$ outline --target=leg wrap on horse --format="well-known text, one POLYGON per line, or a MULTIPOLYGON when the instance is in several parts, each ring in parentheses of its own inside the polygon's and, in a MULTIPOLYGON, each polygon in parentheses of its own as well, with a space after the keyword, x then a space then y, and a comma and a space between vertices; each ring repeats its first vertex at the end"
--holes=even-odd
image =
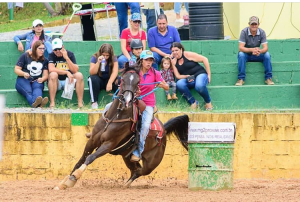
POLYGON ((69 175, 67 176, 55 187, 54 186, 54 190, 63 190, 67 188, 69 187, 67 186, 69 185, 65 184, 67 180, 68 180, 70 176, 69 175))
POLYGON ((72 174, 74 177, 75 175, 76 180, 80 179, 80 178, 85 170, 86 169, 86 165, 84 164, 82 164, 80 168, 76 169, 72 174))

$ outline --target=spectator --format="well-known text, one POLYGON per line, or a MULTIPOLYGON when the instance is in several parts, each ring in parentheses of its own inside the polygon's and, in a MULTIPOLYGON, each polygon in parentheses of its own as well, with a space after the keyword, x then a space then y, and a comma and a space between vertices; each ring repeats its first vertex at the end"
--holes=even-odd
MULTIPOLYGON (((140 134, 139 143, 139 148, 134 150, 130 160, 133 162, 136 162, 140 160, 142 152, 143 152, 146 138, 149 131, 150 126, 153 115, 155 105, 156 101, 154 91, 148 95, 142 98, 146 105, 145 109, 142 113, 142 117, 140 134)), ((141 53, 139 62, 136 64, 140 69, 140 84, 147 84, 155 82, 160 82, 158 86, 163 89, 168 91, 169 87, 163 79, 159 71, 157 71, 151 67, 154 60, 153 54, 150 50, 145 50, 141 53)), ((141 95, 144 95, 152 91, 155 87, 155 85, 140 85, 141 95)))
POLYGON ((172 86, 172 98, 169 91, 170 90, 165 90, 166 96, 167 96, 167 100, 171 100, 172 99, 176 100, 178 99, 176 95, 176 83, 174 79, 173 66, 171 60, 168 56, 167 56, 163 58, 161 62, 161 70, 160 70, 162 77, 171 88, 172 86))
POLYGON ((158 70, 158 65, 160 65, 161 61, 161 60, 164 56, 168 56, 172 53, 171 52, 169 48, 173 42, 181 42, 180 39, 179 34, 176 28, 172 26, 168 25, 167 16, 164 14, 160 14, 158 17, 157 22, 157 26, 150 29, 148 35, 148 45, 150 49, 153 53, 155 59, 155 63, 153 63, 153 67, 158 70))
POLYGON ((198 107, 199 103, 192 95, 189 89, 194 87, 197 92, 202 96, 205 102, 205 106, 206 110, 212 110, 213 108, 211 103, 211 99, 206 86, 211 82, 211 74, 209 62, 207 58, 203 56, 193 52, 184 51, 184 48, 181 43, 174 42, 171 47, 172 53, 171 57, 173 58, 172 62, 174 69, 174 73, 177 79, 178 79, 177 84, 177 88, 179 91, 188 102, 191 106, 192 109, 196 109, 198 107), (205 68, 198 63, 201 62, 204 64, 205 68))
POLYGON ((241 32, 239 42, 238 65, 239 74, 238 75, 238 80, 235 85, 238 86, 242 86, 244 83, 246 75, 246 62, 262 62, 264 66, 265 70, 265 83, 268 85, 274 85, 274 82, 272 80, 272 70, 271 57, 268 51, 268 46, 265 31, 259 28, 259 18, 255 16, 251 16, 249 20, 249 27, 244 28, 241 32), (263 45, 261 50, 260 45, 263 45))
POLYGON ((52 41, 52 45, 53 51, 49 56, 49 79, 48 84, 50 100, 50 108, 55 108, 55 97, 58 90, 63 90, 66 82, 66 77, 68 77, 70 83, 73 83, 73 79, 76 78, 76 91, 78 102, 78 107, 81 108, 83 107, 83 96, 84 88, 83 75, 79 72, 79 68, 76 62, 75 56, 74 56, 73 52, 66 50, 63 44, 63 41, 59 38, 57 38, 52 41))
POLYGON ((114 3, 116 10, 118 19, 119 27, 119 34, 120 38, 121 36, 122 31, 128 27, 128 7, 130 8, 131 12, 131 14, 135 13, 139 13, 140 15, 140 6, 138 2, 117 2, 115 3, 114 3))
POLYGON ((42 41, 38 40, 33 44, 31 52, 23 53, 18 60, 14 71, 18 76, 16 82, 16 90, 27 99, 28 103, 34 108, 39 107, 44 107, 48 102, 48 97, 42 98, 43 91, 44 87, 44 83, 48 78, 48 60, 44 56, 45 46, 42 41))
POLYGON ((90 91, 92 105, 92 109, 97 109, 98 107, 98 98, 99 94, 102 89, 106 89, 107 92, 110 92, 112 90, 115 92, 118 88, 119 79, 118 76, 118 65, 117 58, 114 54, 113 47, 109 44, 105 43, 100 46, 99 51, 96 52, 91 58, 90 65, 90 69, 89 71, 90 75, 88 79, 88 83, 90 91), (105 68, 101 70, 101 62, 104 58, 105 60, 105 68))
POLYGON ((132 53, 131 60, 129 61, 129 65, 131 66, 136 63, 139 58, 144 46, 143 45, 142 41, 139 39, 133 39, 130 44, 130 49, 131 47, 132 53))
POLYGON ((134 39, 139 39, 142 41, 143 45, 143 49, 147 48, 146 47, 146 33, 142 30, 140 29, 141 17, 140 13, 134 13, 131 15, 130 24, 130 28, 127 28, 122 31, 121 38, 121 47, 122 53, 119 57, 118 59, 119 67, 120 69, 124 68, 124 64, 129 61, 130 61, 132 54, 130 46, 131 41, 134 39))
POLYGON ((35 41, 41 40, 44 44, 46 49, 44 53, 44 55, 47 59, 50 53, 52 53, 51 38, 51 37, 47 35, 45 35, 43 27, 43 21, 37 19, 32 22, 33 27, 32 31, 26 33, 21 35, 17 35, 13 38, 15 42, 18 46, 18 50, 21 52, 25 51, 22 43, 21 40, 26 40, 25 49, 26 52, 31 50, 32 47, 35 41))
MULTIPOLYGON (((142 11, 146 17, 147 29, 147 35, 148 33, 150 28, 155 27, 156 25, 156 20, 159 14, 156 13, 154 4, 156 3, 150 2, 146 3, 145 1, 144 6, 142 9, 142 11)), ((160 14, 164 14, 164 12, 162 8, 160 8, 160 14)), ((164 5, 164 3, 159 3, 160 7, 163 7, 164 5)))
MULTIPOLYGON (((182 5, 182 2, 175 2, 174 5, 174 11, 176 15, 176 18, 175 22, 183 23, 184 21, 185 20, 181 18, 180 13, 182 5)), ((187 12, 189 13, 189 9, 188 2, 184 2, 184 5, 187 12)))

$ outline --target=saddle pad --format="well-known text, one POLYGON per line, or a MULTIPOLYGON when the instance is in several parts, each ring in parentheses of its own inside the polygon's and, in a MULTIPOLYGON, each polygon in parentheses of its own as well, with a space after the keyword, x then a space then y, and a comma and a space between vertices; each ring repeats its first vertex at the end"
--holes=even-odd
POLYGON ((159 138, 160 140, 163 136, 163 129, 160 123, 157 118, 154 118, 154 120, 151 124, 149 134, 148 132, 148 137, 154 137, 152 136, 159 138))

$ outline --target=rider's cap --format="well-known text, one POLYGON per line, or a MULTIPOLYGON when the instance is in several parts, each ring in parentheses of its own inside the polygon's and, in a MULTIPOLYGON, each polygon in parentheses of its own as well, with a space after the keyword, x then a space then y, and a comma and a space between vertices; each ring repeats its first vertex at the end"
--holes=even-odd
POLYGON ((149 50, 146 50, 142 51, 142 52, 140 56, 140 59, 144 59, 153 58, 154 59, 153 53, 149 50))
POLYGON ((41 25, 43 26, 43 21, 39 19, 35 19, 37 20, 34 20, 32 24, 33 26, 34 27, 35 27, 40 24, 41 25))
POLYGON ((57 49, 61 49, 63 45, 63 43, 61 39, 59 38, 54 38, 56 39, 52 40, 52 48, 53 50, 57 49))

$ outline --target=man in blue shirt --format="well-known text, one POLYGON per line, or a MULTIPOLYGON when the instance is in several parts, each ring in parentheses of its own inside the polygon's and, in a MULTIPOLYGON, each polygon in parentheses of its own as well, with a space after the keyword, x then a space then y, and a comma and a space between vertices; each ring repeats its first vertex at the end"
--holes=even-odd
POLYGON ((155 59, 155 63, 153 63, 153 67, 157 70, 158 66, 161 62, 162 58, 165 56, 170 56, 171 52, 170 48, 173 42, 181 42, 179 34, 176 28, 172 26, 168 25, 167 16, 164 14, 160 14, 157 19, 157 26, 150 29, 148 33, 148 46, 153 53, 155 59))

